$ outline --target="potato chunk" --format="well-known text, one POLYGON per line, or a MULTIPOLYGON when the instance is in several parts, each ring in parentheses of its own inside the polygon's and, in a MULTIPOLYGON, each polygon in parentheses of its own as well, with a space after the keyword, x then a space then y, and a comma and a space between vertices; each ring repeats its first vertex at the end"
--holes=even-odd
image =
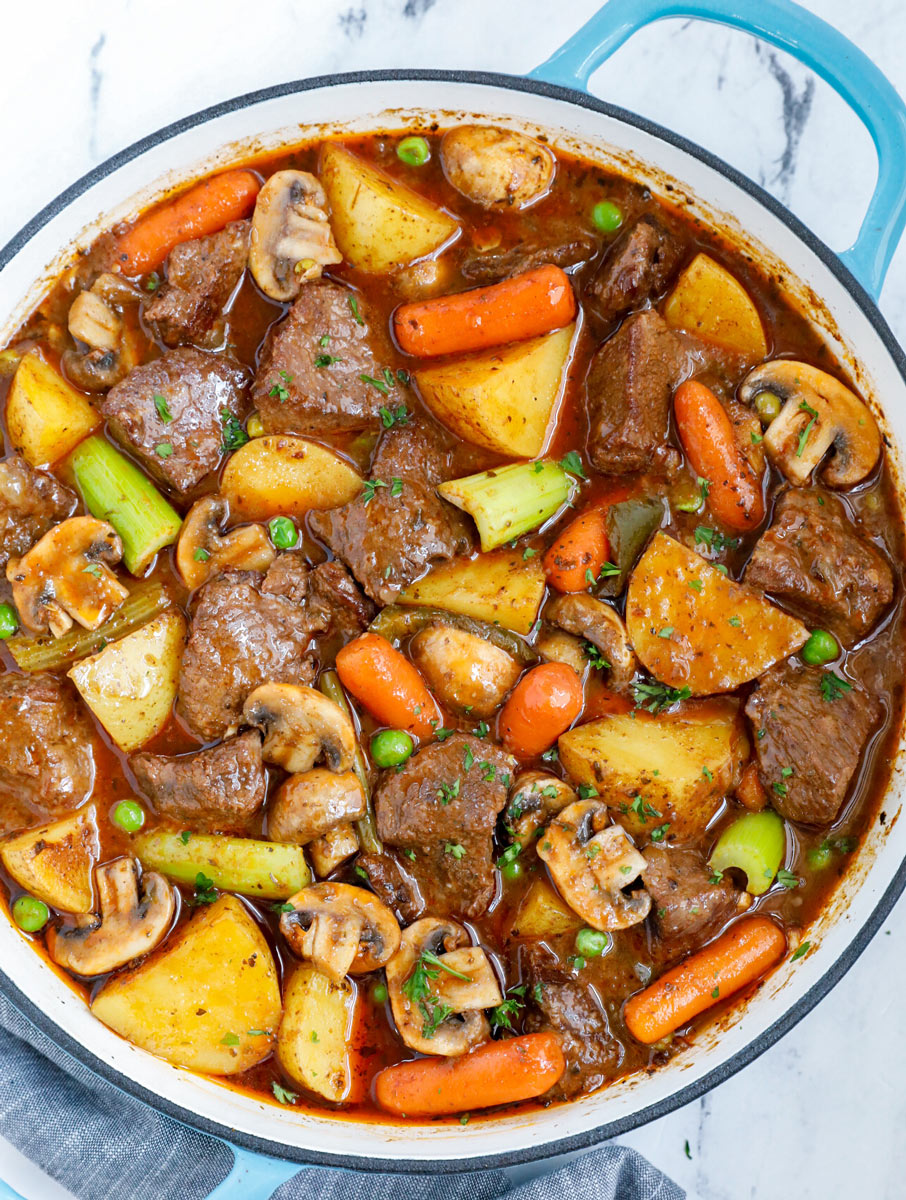
POLYGON ((477 717, 489 717, 495 712, 520 675, 522 666, 510 655, 494 644, 466 631, 443 625, 434 625, 416 635, 409 650, 412 660, 426 678, 432 690, 445 706, 461 712, 467 710, 477 717))
POLYGON ((681 274, 664 305, 663 314, 667 324, 738 351, 754 362, 767 356, 767 345, 761 320, 755 305, 739 281, 722 266, 707 255, 699 253, 681 274))
POLYGON ((138 966, 109 979, 90 1004, 95 1016, 130 1042, 177 1065, 217 1075, 234 1075, 249 1069, 272 1052, 282 1010, 276 967, 266 940, 251 916, 236 897, 225 895, 197 915, 159 950, 138 966))
POLYGON ((700 695, 730 691, 760 675, 773 664, 798 650, 808 638, 808 631, 802 623, 778 609, 756 591, 730 580, 695 552, 664 533, 657 532, 632 573, 627 594, 626 624, 632 646, 646 669, 662 683, 700 695))
POLYGON ((538 879, 530 887, 522 899, 511 927, 510 936, 514 938, 541 938, 554 936, 580 928, 585 922, 566 903, 552 885, 545 879, 538 879))
POLYGON ((574 784, 594 787, 627 830, 639 838, 684 841, 700 835, 726 795, 737 784, 750 747, 737 701, 722 698, 686 704, 680 711, 653 716, 643 711, 605 716, 562 734, 558 743, 560 761, 574 784))
POLYGON ((554 178, 556 161, 549 147, 523 133, 489 126, 463 125, 447 131, 441 145, 441 159, 445 174, 452 186, 473 202, 484 207, 504 210, 525 208, 546 194, 554 178))
POLYGON ((298 963, 292 970, 284 992, 284 1015, 279 1029, 276 1056, 283 1070, 299 1086, 315 1092, 332 1102, 339 1103, 352 1099, 354 1050, 350 1045, 355 1017, 357 988, 348 978, 337 984, 311 965, 298 963))
POLYGON ((60 819, 9 837, 0 846, 0 861, 7 872, 26 891, 58 910, 75 913, 87 913, 93 911, 92 871, 99 854, 98 832, 94 805, 88 805, 60 819))
POLYGON ((339 507, 351 501, 361 491, 363 480, 350 464, 326 448, 298 437, 287 435, 271 435, 252 439, 231 456, 222 475, 221 493, 228 503, 232 520, 263 521, 277 515, 303 517, 308 511, 339 507))
POLYGON ((10 389, 6 409, 6 420, 11 442, 31 466, 38 468, 54 465, 68 454, 101 423, 101 418, 85 397, 70 386, 35 350, 21 359, 10 389))
POLYGON ((520 634, 527 634, 535 621, 545 590, 545 576, 539 557, 524 561, 521 552, 507 549, 479 555, 471 559, 456 559, 439 566, 405 589, 399 596, 400 603, 437 607, 492 623, 497 623, 520 634))

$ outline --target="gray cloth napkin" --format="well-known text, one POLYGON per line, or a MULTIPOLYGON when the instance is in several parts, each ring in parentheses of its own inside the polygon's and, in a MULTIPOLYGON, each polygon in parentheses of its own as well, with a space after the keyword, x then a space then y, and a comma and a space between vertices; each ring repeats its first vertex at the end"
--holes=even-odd
MULTIPOLYGON (((81 1200, 202 1200, 229 1174, 233 1155, 226 1145, 162 1115, 91 1073, 34 1026, 0 995, 0 1133, 81 1200)), ((548 1174, 519 1182, 514 1173, 502 1170, 412 1178, 398 1175, 359 1174, 322 1169, 305 1170, 276 1189, 273 1200, 389 1200, 416 1194, 422 1200, 672 1200, 684 1200, 686 1193, 631 1149, 608 1144, 548 1174)))

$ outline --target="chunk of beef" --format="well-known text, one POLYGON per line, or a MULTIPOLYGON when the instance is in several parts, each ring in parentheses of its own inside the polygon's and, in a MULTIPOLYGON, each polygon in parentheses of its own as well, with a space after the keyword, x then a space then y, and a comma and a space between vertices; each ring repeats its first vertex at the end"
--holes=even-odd
POLYGON ((772 525, 759 539, 746 569, 746 581, 773 595, 809 622, 834 633, 844 645, 850 645, 866 635, 893 598, 893 574, 880 551, 856 531, 839 499, 828 492, 810 488, 789 490, 780 497, 775 507, 772 525))
POLYGON ((744 708, 755 732, 754 743, 760 778, 778 812, 789 819, 811 825, 826 825, 836 818, 858 766, 866 740, 882 714, 879 700, 854 683, 849 691, 827 690, 827 699, 820 686, 825 672, 788 660, 765 672, 744 708))
POLYGON ((137 367, 97 403, 115 436, 136 454, 150 474, 185 499, 221 462, 225 415, 241 419, 247 412, 245 369, 225 359, 191 347, 166 352, 162 357, 137 367))
POLYGON ((371 344, 365 302, 335 283, 325 281, 305 285, 286 318, 272 330, 265 345, 253 389, 253 399, 266 431, 326 435, 340 431, 380 426, 380 408, 388 402, 383 392, 360 377, 380 378, 380 365, 371 344), (350 302, 355 299, 362 324, 357 320, 350 302))
POLYGON ((430 567, 471 549, 472 542, 468 527, 460 512, 437 495, 435 485, 446 477, 446 453, 435 427, 413 422, 387 431, 379 443, 372 467, 372 479, 387 485, 375 488, 371 498, 364 494, 341 508, 310 514, 309 527, 347 565, 369 595, 382 605, 391 602, 403 587, 423 574, 430 567))
POLYGON ((249 693, 265 681, 311 684, 316 670, 310 651, 311 639, 328 627, 323 607, 308 605, 309 568, 297 554, 279 555, 266 573, 229 571, 211 579, 199 591, 179 674, 178 710, 190 727, 203 740, 212 741, 238 725, 242 707, 249 693))
POLYGON ((649 845, 643 853, 647 865, 642 872, 642 879, 651 897, 654 926, 659 938, 669 945, 670 952, 677 955, 692 950, 704 942, 722 926, 736 910, 738 892, 727 877, 714 884, 700 851, 690 848, 668 848, 649 845))
POLYGON ((526 944, 522 951, 523 980, 527 983, 528 1002, 524 1024, 526 1033, 553 1030, 558 1033, 566 1062, 565 1074, 547 1095, 551 1098, 563 1098, 596 1090, 618 1073, 624 1054, 622 1043, 612 1035, 608 1017, 600 997, 590 982, 577 976, 542 942, 526 944))
POLYGON ((244 272, 248 257, 250 221, 233 221, 215 234, 180 243, 169 254, 165 263, 166 281, 144 310, 144 318, 155 326, 161 340, 170 347, 186 342, 205 344, 210 341, 224 309, 244 272))
POLYGON ((682 240, 651 215, 644 215, 622 233, 613 244, 586 290, 586 302, 603 323, 612 324, 630 312, 640 309, 663 294, 680 264, 685 248, 682 240))
POLYGON ((249 819, 262 807, 266 795, 267 777, 261 754, 261 738, 257 731, 251 730, 208 749, 185 755, 169 757, 143 752, 131 755, 129 762, 141 792, 150 799, 159 815, 184 823, 193 830, 215 832, 246 832, 249 819))
POLYGON ((311 607, 313 611, 319 606, 324 610, 328 634, 340 636, 346 642, 357 636, 366 629, 376 614, 376 607, 369 598, 364 595, 342 564, 334 560, 318 565, 310 574, 311 607))
POLYGON ((442 742, 428 745, 410 758, 400 771, 384 771, 374 796, 379 835, 388 844, 411 852, 414 857, 407 867, 416 880, 429 913, 444 916, 459 915, 475 919, 487 910, 495 888, 492 852, 492 838, 497 816, 506 802, 507 788, 516 760, 499 747, 469 735, 455 734, 442 742))
POLYGON ((17 453, 0 462, 0 572, 4 569, 10 558, 21 557, 53 526, 71 515, 75 511, 78 501, 76 494, 47 472, 33 470, 17 453))
POLYGON ((477 284, 488 284, 550 264, 565 268, 576 266, 593 258, 597 249, 595 239, 590 235, 572 233, 561 240, 530 239, 508 248, 488 251, 481 253, 473 249, 467 253, 461 265, 461 273, 468 280, 477 284))
POLYGON ((669 412, 673 390, 691 373, 689 353, 686 341, 669 328, 656 311, 650 310, 629 318, 616 334, 602 345, 593 357, 587 380, 587 394, 590 425, 589 448, 592 465, 604 474, 620 474, 661 467, 679 460, 677 452, 668 447, 669 412))
POLYGON ((82 804, 91 794, 94 780, 93 727, 69 681, 50 674, 23 675, 3 674, 0 678, 0 828, 10 830, 63 814, 82 804))
POLYGON ((388 853, 360 855, 355 864, 367 873, 370 886, 377 896, 388 906, 403 925, 411 924, 424 913, 424 904, 414 880, 408 875, 394 856, 388 853))

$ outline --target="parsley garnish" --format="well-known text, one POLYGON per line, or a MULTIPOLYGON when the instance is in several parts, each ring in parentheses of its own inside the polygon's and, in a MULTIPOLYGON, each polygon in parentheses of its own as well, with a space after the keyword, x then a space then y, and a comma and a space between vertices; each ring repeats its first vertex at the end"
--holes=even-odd
POLYGON ((522 847, 520 843, 515 842, 506 848, 497 860, 496 866, 501 869, 507 866, 516 860, 521 853, 522 847))
POLYGON ((167 398, 160 394, 154 394, 153 400, 156 410, 160 418, 163 423, 170 423, 173 419, 172 415, 169 409, 167 398))
POLYGON ((359 311, 357 298, 353 295, 348 295, 348 302, 353 316, 357 324, 364 327, 365 322, 359 311))
POLYGON ((383 406, 379 408, 379 412, 382 424, 385 429, 389 429, 395 426, 405 426, 408 422, 410 414, 406 406, 403 404, 394 409, 383 406))
POLYGON ((191 832, 188 830, 183 830, 179 835, 180 840, 183 845, 187 845, 191 837, 191 832))
POLYGON ((483 719, 476 728, 472 732, 475 737, 482 739, 486 737, 489 731, 489 726, 483 719))
POLYGON ((515 1017, 524 1006, 525 1002, 524 997, 528 985, 518 985, 509 989, 504 1000, 490 1011, 490 1019, 493 1033, 500 1029, 513 1030, 511 1018, 515 1017))
POLYGON ((577 789, 577 793, 580 799, 586 800, 600 795, 594 786, 586 784, 580 784, 577 789))
POLYGON ((658 713, 678 702, 688 699, 691 695, 691 689, 687 686, 680 689, 673 688, 658 681, 638 681, 633 684, 633 688, 636 708, 642 708, 654 714, 658 713))
POLYGON ((466 746, 463 753, 463 764, 466 771, 470 770, 474 762, 474 756, 470 746, 466 746))
POLYGON ((416 963, 410 976, 402 985, 402 991, 412 1003, 416 1004, 424 1019, 422 1036, 427 1039, 434 1038, 438 1027, 452 1014, 452 1009, 440 1000, 438 996, 432 992, 429 982, 437 978, 441 969, 461 980, 471 982, 470 977, 449 966, 436 953, 425 949, 416 963))
POLYGON ((282 1104, 294 1104, 298 1097, 298 1094, 287 1089, 275 1081, 272 1084, 272 1090, 275 1098, 282 1104))
POLYGON ((402 494, 403 488, 403 482, 401 478, 397 477, 393 477, 391 480, 391 488, 390 493, 391 497, 396 498, 402 494))
POLYGON ((281 403, 286 401, 289 397, 289 392, 287 388, 279 383, 275 383, 268 393, 269 397, 276 397, 281 403))
POLYGON ((594 670, 609 670, 611 665, 604 657, 600 649, 591 642, 586 640, 582 642, 582 651, 594 670))
POLYGON ((366 374, 360 374, 358 378, 362 382, 370 385, 374 387, 385 396, 389 396, 390 387, 393 386, 392 376, 389 384, 385 379, 377 379, 366 374))
POLYGON ((460 791, 460 780, 458 779, 453 783, 441 783, 437 790, 437 795, 441 802, 441 804, 445 806, 458 796, 460 791))
POLYGON ((851 690, 853 685, 834 672, 826 671, 821 676, 820 687, 822 698, 827 702, 832 702, 851 690))
POLYGON ((602 566, 598 578, 603 579, 621 574, 621 568, 612 562, 605 562, 602 566))
POLYGON ((211 553, 202 547, 197 547, 193 553, 193 560, 199 562, 207 562, 211 557, 211 553))
POLYGON ((157 444, 154 448, 154 452, 161 458, 166 458, 172 455, 173 451, 173 445, 167 442, 157 444))
POLYGON ((740 538, 728 538, 715 529, 700 524, 694 531, 694 539, 696 544, 701 544, 716 552, 721 552, 725 550, 734 550, 740 545, 740 538))
POLYGON ((799 406, 799 411, 804 411, 811 417, 799 438, 797 448, 795 453, 797 457, 801 457, 804 452, 809 436, 819 416, 818 411, 808 405, 807 401, 802 401, 799 406))
POLYGON ((651 830, 651 840, 654 842, 660 842, 664 840, 670 827, 670 822, 667 822, 662 825, 651 830))
POLYGON ((233 1032, 227 1032, 221 1040, 221 1045, 233 1047, 240 1045, 240 1039, 238 1035, 233 1032))
POLYGON ((378 488, 386 488, 388 485, 383 481, 375 479, 365 481, 361 497, 364 505, 368 505, 374 498, 378 488))
POLYGON ((777 882, 781 884, 784 888, 790 889, 797 888, 800 884, 799 877, 785 869, 780 869, 777 873, 776 878, 777 882))
POLYGON ((321 369, 327 368, 335 364, 344 360, 340 357, 325 353, 317 355, 314 360, 314 367, 321 369))
POLYGON ((220 411, 220 416, 223 429, 222 452, 227 453, 238 449, 249 441, 249 435, 242 427, 237 417, 227 409, 223 407, 220 411))
POLYGON ((811 941, 803 941, 792 955, 791 957, 791 961, 795 961, 805 956, 811 948, 811 941))
POLYGON ((560 461, 560 465, 564 471, 577 477, 584 480, 588 478, 584 468, 581 457, 577 451, 571 449, 560 461))
POLYGON ((458 861, 462 859, 466 854, 465 848, 460 844, 446 843, 443 851, 458 861))
POLYGON ((217 898, 217 891, 214 885, 214 881, 208 877, 202 872, 198 872, 195 881, 195 890, 194 897, 192 902, 196 905, 203 905, 214 903, 217 898))
POLYGON ((97 564, 90 564, 83 568, 83 573, 88 573, 100 580, 103 576, 102 568, 97 564))

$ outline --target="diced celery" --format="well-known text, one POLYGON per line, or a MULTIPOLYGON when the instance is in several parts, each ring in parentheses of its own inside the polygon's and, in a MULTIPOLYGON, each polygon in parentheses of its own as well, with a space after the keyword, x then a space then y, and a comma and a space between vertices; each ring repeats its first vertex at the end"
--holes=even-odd
POLYGON ((552 517, 569 498, 570 486, 568 475, 558 463, 544 460, 496 468, 440 485, 438 491, 446 499, 472 516, 478 528, 482 551, 491 550, 536 528, 552 517))
POLYGON ((227 836, 183 832, 157 831, 139 835, 133 839, 133 850, 145 869, 158 871, 178 882, 195 886, 199 875, 209 878, 215 888, 265 899, 285 900, 310 884, 311 876, 301 846, 227 836))
POLYGON ((785 853, 786 837, 785 823, 778 814, 769 810, 744 814, 722 832, 709 861, 710 868, 716 875, 729 868, 736 868, 746 875, 748 892, 753 895, 761 895, 772 885, 785 853))

